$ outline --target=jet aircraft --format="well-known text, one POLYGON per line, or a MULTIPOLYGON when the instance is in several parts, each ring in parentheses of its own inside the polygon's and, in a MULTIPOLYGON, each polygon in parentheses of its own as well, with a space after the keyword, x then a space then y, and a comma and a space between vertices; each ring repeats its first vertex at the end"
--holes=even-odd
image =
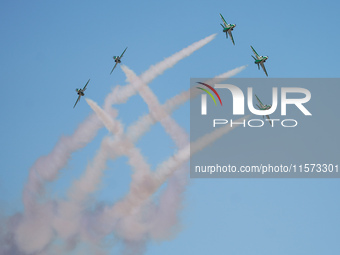
MULTIPOLYGON (((260 105, 260 106, 256 104, 259 109, 262 110, 267 110, 271 108, 271 105, 263 105, 259 98, 255 95, 255 96, 257 99, 260 105)), ((268 119, 270 123, 271 126, 272 124, 272 123, 270 119, 269 115, 266 115, 266 116, 268 119)))
POLYGON ((232 41, 234 45, 235 45, 233 37, 231 31, 233 31, 233 30, 236 26, 236 24, 229 24, 227 23, 221 13, 220 16, 221 17, 224 24, 225 25, 221 24, 221 25, 223 28, 223 32, 227 33, 226 34, 227 39, 228 38, 228 34, 229 34, 232 41))
POLYGON ((81 97, 82 96, 86 95, 84 93, 85 89, 86 91, 86 86, 87 86, 90 80, 90 78, 85 85, 83 89, 78 89, 77 87, 76 91, 78 95, 79 95, 77 100, 76 103, 75 103, 73 108, 75 108, 76 104, 77 104, 81 97))
POLYGON ((262 68, 266 75, 267 76, 268 76, 267 72, 265 68, 264 63, 268 58, 268 56, 259 56, 255 50, 252 46, 250 46, 254 53, 256 57, 256 59, 253 55, 252 57, 253 57, 255 61, 254 63, 258 65, 258 69, 260 69, 260 65, 259 67, 260 64, 262 68))
POLYGON ((126 48, 120 56, 113 56, 114 62, 115 60, 115 65, 112 70, 110 74, 112 74, 113 71, 116 67, 118 63, 121 63, 121 59, 123 56, 123 55, 127 49, 127 46, 126 48))

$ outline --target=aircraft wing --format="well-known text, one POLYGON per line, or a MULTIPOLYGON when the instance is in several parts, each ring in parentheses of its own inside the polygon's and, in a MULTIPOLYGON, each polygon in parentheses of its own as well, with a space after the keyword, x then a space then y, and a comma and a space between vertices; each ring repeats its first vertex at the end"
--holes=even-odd
POLYGON ((128 47, 126 47, 126 48, 121 55, 120 58, 122 58, 124 54, 128 47))
POLYGON ((83 89, 83 91, 85 91, 88 84, 90 80, 91 79, 89 79, 83 89))
POLYGON ((227 23, 221 13, 220 16, 222 19, 225 26, 226 27, 228 27, 228 23, 227 23))
POLYGON ((76 104, 77 104, 81 97, 81 95, 79 95, 77 100, 76 103, 75 103, 73 108, 75 108, 76 104))
POLYGON ((267 117, 269 121, 271 126, 272 126, 272 123, 270 118, 269 115, 266 115, 266 117, 267 117))
POLYGON ((228 32, 234 45, 235 45, 234 40, 230 29, 228 32))
POLYGON ((268 76, 267 72, 263 63, 262 62, 260 63, 262 68, 266 75, 267 76, 268 76))
POLYGON ((110 75, 111 74, 112 74, 113 71, 116 67, 118 63, 116 61, 115 65, 111 71, 110 75))
POLYGON ((257 59, 259 59, 259 56, 255 50, 252 46, 250 46, 254 53, 257 59))
POLYGON ((256 94, 255 96, 257 99, 259 103, 261 108, 262 108, 263 110, 264 106, 260 100, 257 96, 256 94))

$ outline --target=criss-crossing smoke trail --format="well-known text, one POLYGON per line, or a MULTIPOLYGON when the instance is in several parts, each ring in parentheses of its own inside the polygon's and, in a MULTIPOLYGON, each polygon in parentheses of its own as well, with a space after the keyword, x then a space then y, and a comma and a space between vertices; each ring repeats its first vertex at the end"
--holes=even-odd
MULTIPOLYGON (((130 194, 123 200, 131 206, 131 209, 124 209, 123 202, 118 203, 111 208, 107 208, 103 215, 104 219, 102 224, 107 228, 107 222, 112 222, 112 229, 109 228, 108 234, 111 231, 116 231, 122 236, 128 240, 127 244, 140 244, 145 239, 145 235, 148 234, 157 239, 164 237, 164 232, 169 231, 170 227, 175 225, 176 221, 174 219, 180 205, 181 199, 180 195, 186 182, 187 174, 187 168, 176 165, 174 173, 181 173, 177 176, 173 176, 168 181, 172 180, 176 177, 174 181, 169 183, 165 191, 159 200, 161 205, 157 208, 150 207, 158 210, 147 212, 154 217, 146 223, 141 214, 146 212, 142 207, 143 203, 148 199, 142 199, 140 203, 133 198, 133 191, 137 191, 136 195, 141 198, 142 194, 149 194, 145 197, 151 196, 159 187, 155 181, 156 176, 161 174, 152 175, 151 171, 149 175, 140 175, 140 178, 133 178, 130 188, 130 194), (135 212, 131 213, 132 209, 135 212)), ((161 122, 167 132, 178 145, 181 151, 187 151, 189 146, 186 132, 179 127, 170 116, 166 110, 167 106, 161 106, 158 102, 158 100, 149 88, 129 68, 122 66, 130 83, 135 85, 144 100, 148 104, 151 116, 161 122)), ((217 77, 226 78, 244 69, 244 66, 223 74, 217 77)), ((93 102, 88 101, 91 107, 100 115, 103 122, 109 122, 104 119, 110 116, 105 117, 104 111, 100 112, 98 108, 93 106, 93 102)), ((189 98, 188 93, 184 92, 177 98, 189 98)), ((189 157, 184 157, 183 164, 187 161, 189 157)), ((161 184, 166 180, 161 180, 161 184)), ((148 203, 146 208, 150 208, 148 203)))
MULTIPOLYGON (((91 100, 86 100, 95 113, 89 116, 78 128, 72 136, 62 138, 50 154, 39 159, 31 169, 28 182, 24 189, 23 197, 25 209, 25 213, 19 217, 11 233, 11 249, 16 249, 16 254, 56 254, 60 251, 67 252, 75 250, 79 241, 87 241, 92 244, 93 254, 104 254, 102 249, 96 248, 104 237, 113 232, 121 239, 128 249, 135 250, 137 255, 142 252, 146 239, 151 238, 158 240, 166 238, 171 234, 171 228, 177 224, 177 214, 181 204, 181 196, 187 182, 187 168, 184 164, 190 159, 188 134, 170 117, 171 112, 177 107, 189 99, 190 93, 186 91, 167 101, 164 105, 160 105, 157 98, 146 84, 182 59, 211 41, 216 35, 212 35, 186 48, 152 67, 139 77, 125 66, 121 66, 130 84, 124 87, 117 86, 105 99, 104 110, 91 100), (72 152, 83 147, 94 138, 98 129, 104 125, 115 136, 111 137, 104 137, 99 150, 93 160, 88 166, 81 178, 73 183, 68 191, 66 200, 39 202, 39 195, 44 193, 44 183, 55 180, 58 176, 58 171, 65 167, 72 152), (121 200, 112 206, 107 206, 95 213, 88 211, 88 196, 98 189, 108 159, 113 159, 123 155, 128 156, 130 165, 134 171, 129 193, 121 200), (178 152, 162 164, 153 173, 139 150, 134 144, 155 122, 160 122, 166 131, 179 148, 178 152), (150 113, 142 117, 124 132, 124 127, 116 118, 119 112, 110 106, 113 104, 124 103, 128 98, 136 93, 140 94, 148 106, 150 113), (157 204, 152 201, 152 196, 164 182, 168 183, 157 204), (63 240, 67 245, 63 249, 55 245, 58 240, 63 240), (29 233, 35 232, 34 237, 29 233)), ((207 135, 191 146, 200 150, 231 129, 220 129, 213 134, 207 135)), ((227 78, 241 71, 245 67, 240 67, 217 77, 227 78)))
MULTIPOLYGON (((30 253, 36 252, 42 249, 48 244, 48 240, 45 236, 52 236, 51 231, 46 230, 43 238, 40 240, 47 240, 38 242, 34 241, 32 236, 26 234, 32 229, 29 222, 36 218, 42 208, 39 204, 39 197, 45 193, 45 183, 55 181, 58 177, 59 171, 65 167, 72 153, 84 147, 96 136, 97 132, 102 125, 95 114, 92 114, 82 123, 78 127, 74 133, 70 136, 63 136, 49 154, 38 159, 30 170, 28 180, 23 190, 24 216, 19 224, 22 225, 16 228, 15 238, 18 245, 24 251, 30 253)), ((143 74, 146 82, 150 82, 167 69, 172 67, 179 61, 188 56, 208 43, 217 35, 214 34, 196 42, 153 66, 143 74)), ((116 111, 110 107, 112 104, 123 103, 131 96, 135 94, 135 90, 130 85, 124 87, 116 86, 114 90, 106 97, 104 107, 109 114, 113 117, 117 115, 116 111)))
MULTIPOLYGON (((36 200, 36 196, 43 192, 43 186, 46 181, 50 182, 56 179, 60 170, 65 167, 72 153, 87 145, 96 135, 98 129, 102 127, 102 123, 98 119, 96 115, 92 114, 82 123, 78 127, 72 136, 63 136, 58 142, 51 152, 51 153, 38 159, 30 170, 28 182, 24 188, 23 195, 23 201, 26 212, 29 214, 34 206, 36 200)), ((147 84, 167 69, 172 67, 181 60, 194 52, 213 40, 216 35, 215 33, 189 46, 149 68, 142 76, 146 78, 144 80, 147 84)), ((108 112, 112 113, 112 117, 116 117, 117 112, 110 109, 111 105, 125 102, 130 97, 137 93, 131 84, 124 87, 118 86, 105 98, 105 108, 108 112)))
MULTIPOLYGON (((162 120, 167 116, 179 105, 187 101, 190 97, 189 91, 186 91, 169 100, 163 105, 157 105, 162 114, 155 115, 153 108, 149 109, 151 113, 141 118, 134 124, 128 128, 125 135, 122 131, 122 124, 118 121, 112 118, 95 103, 91 100, 87 99, 88 103, 110 132, 115 135, 113 140, 108 137, 104 138, 100 148, 91 164, 89 164, 81 178, 74 183, 68 193, 68 200, 60 204, 58 217, 56 217, 54 227, 62 238, 70 238, 78 232, 81 227, 82 220, 80 216, 82 211, 84 210, 85 202, 89 195, 97 189, 103 176, 103 172, 106 168, 106 161, 109 159, 114 159, 121 155, 125 155, 129 157, 129 162, 133 169, 135 169, 135 173, 132 178, 132 182, 138 182, 141 178, 145 178, 146 174, 150 174, 150 167, 143 159, 138 150, 134 147, 134 143, 155 123, 162 120), (72 222, 65 229, 66 222, 72 222)), ((187 174, 179 180, 171 180, 160 201, 159 213, 155 215, 154 226, 154 234, 158 233, 158 236, 166 236, 165 225, 168 224, 168 228, 174 225, 176 219, 177 209, 180 205, 180 196, 186 183, 187 174), (162 222, 163 228, 156 224, 157 220, 162 222)), ((181 132, 180 138, 188 135, 176 123, 177 128, 170 130, 174 138, 181 132)), ((222 77, 227 78, 240 72, 243 68, 237 68, 232 71, 222 74, 222 77)))

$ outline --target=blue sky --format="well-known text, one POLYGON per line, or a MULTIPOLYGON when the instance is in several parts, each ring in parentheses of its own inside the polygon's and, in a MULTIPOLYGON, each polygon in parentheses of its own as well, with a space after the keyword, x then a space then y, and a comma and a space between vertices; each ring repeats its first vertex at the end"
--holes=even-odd
MULTIPOLYGON (((338 24, 339 1, 286 1, 282 2, 266 1, 175 1, 0 1, 0 82, 1 86, 0 103, 1 110, 0 155, 0 198, 2 215, 11 215, 24 209, 21 200, 23 187, 27 180, 29 169, 40 156, 48 154, 61 136, 71 134, 76 128, 92 111, 83 97, 74 110, 73 105, 77 97, 74 90, 83 86, 91 77, 86 96, 102 105, 105 97, 117 84, 126 85, 125 76, 120 67, 109 75, 114 63, 111 56, 119 54, 128 46, 122 62, 139 75, 153 65, 196 41, 215 33, 217 38, 155 79, 149 86, 163 103, 169 98, 189 88, 191 77, 211 77, 243 65, 249 66, 235 77, 264 77, 263 71, 258 71, 252 60, 250 44, 261 54, 269 56, 266 66, 269 76, 275 78, 318 78, 339 77, 338 62, 340 58, 338 24), (223 14, 227 22, 236 24, 233 34, 236 46, 221 32, 219 12, 223 14)), ((180 213, 182 229, 170 240, 162 242, 153 241, 148 244, 145 254, 283 254, 333 254, 337 251, 336 238, 339 234, 339 181, 334 179, 244 179, 196 179, 190 181, 185 194, 184 207, 180 213)), ((92 159, 103 137, 109 132, 102 128, 96 138, 83 149, 75 152, 66 168, 61 172, 58 181, 48 185, 49 196, 63 198, 67 189, 92 159)), ((109 163, 109 168, 123 170, 107 171, 100 191, 96 193, 96 201, 114 202, 127 192, 130 180, 130 170, 126 164, 126 157, 109 163)), ((137 143, 150 164, 155 167, 173 153, 174 145, 158 123, 137 143)), ((128 126, 140 116, 148 112, 148 108, 139 96, 134 96, 127 103, 118 106, 120 120, 128 126)), ((187 104, 174 112, 173 117, 189 132, 189 108, 187 104)), ((335 155, 334 150, 338 150, 335 142, 320 153, 335 155)), ((325 134, 321 132, 314 135, 316 140, 325 134)), ((336 99, 337 87, 330 96, 336 99)), ((119 250, 114 248, 111 254, 118 254, 119 250)), ((262 132, 263 141, 268 137, 262 132)), ((235 130, 235 136, 241 134, 235 130)), ((330 130, 336 134, 334 127, 330 130)))

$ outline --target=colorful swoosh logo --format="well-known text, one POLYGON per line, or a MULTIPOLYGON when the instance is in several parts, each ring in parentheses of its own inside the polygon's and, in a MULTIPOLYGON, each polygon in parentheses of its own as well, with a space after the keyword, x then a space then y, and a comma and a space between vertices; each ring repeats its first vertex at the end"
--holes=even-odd
MULTIPOLYGON (((222 107, 222 102, 220 97, 216 90, 211 86, 205 83, 200 82, 196 82, 198 83, 205 86, 211 90, 218 98, 221 105, 222 107)), ((206 89, 199 87, 197 87, 197 88, 202 90, 206 92, 213 100, 215 104, 216 105, 217 105, 216 101, 214 97, 210 91, 206 89)))

